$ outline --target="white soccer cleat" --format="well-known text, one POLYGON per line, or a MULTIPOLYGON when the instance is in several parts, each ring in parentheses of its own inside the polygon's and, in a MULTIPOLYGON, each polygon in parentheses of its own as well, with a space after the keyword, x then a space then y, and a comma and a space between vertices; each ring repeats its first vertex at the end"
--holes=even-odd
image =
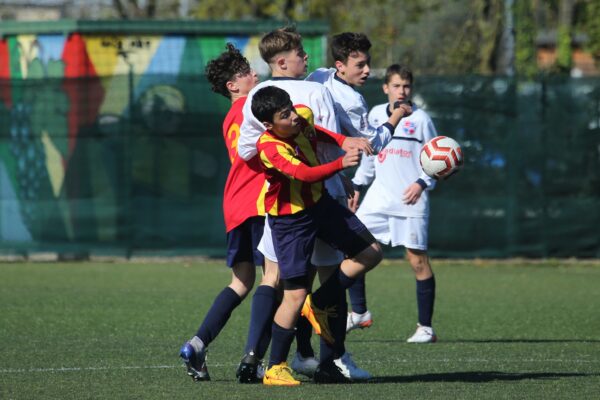
POLYGON ((364 312, 366 313, 360 314, 353 312, 349 312, 347 318, 347 323, 346 332, 350 332, 351 330, 358 329, 362 329, 370 327, 373 323, 372 314, 368 311, 364 312))
POLYGON ((432 327, 424 326, 417 324, 417 328, 414 334, 409 338, 407 340, 408 343, 433 343, 437 341, 437 337, 433 331, 432 327))
POLYGON ((353 381, 364 381, 372 378, 371 374, 365 370, 358 367, 352 359, 350 353, 345 352, 342 357, 334 360, 335 365, 339 368, 344 376, 349 379, 353 381))
POLYGON ((314 357, 310 357, 304 358, 298 353, 296 353, 291 365, 292 370, 299 374, 301 374, 311 378, 313 377, 315 371, 319 365, 319 361, 314 357))

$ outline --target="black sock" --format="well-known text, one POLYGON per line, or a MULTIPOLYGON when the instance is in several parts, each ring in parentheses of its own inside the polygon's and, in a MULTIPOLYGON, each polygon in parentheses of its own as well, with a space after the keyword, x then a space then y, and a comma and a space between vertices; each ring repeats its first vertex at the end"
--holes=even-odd
POLYGON ((288 356, 290 347, 295 335, 295 329, 286 329, 273 322, 272 327, 272 331, 271 350, 268 368, 286 361, 288 356))
POLYGON ((419 324, 423 326, 432 326, 432 317, 434 309, 435 293, 436 285, 434 275, 426 280, 416 281, 416 290, 418 310, 418 314, 419 324))
POLYGON ((265 330, 271 330, 272 318, 273 316, 272 311, 276 302, 277 290, 274 288, 267 285, 260 285, 256 290, 252 300, 250 321, 245 353, 252 351, 256 354, 258 349, 261 338, 265 330))
POLYGON ((328 305, 336 304, 340 295, 340 291, 344 292, 345 297, 345 290, 354 284, 356 280, 349 277, 338 267, 326 281, 312 294, 312 298, 315 305, 320 308, 323 308, 328 305))
POLYGON ((314 357, 314 351, 311 345, 312 327, 310 323, 307 319, 303 317, 299 317, 296 326, 296 337, 297 351, 303 358, 314 357))
POLYGON ((215 299, 210 309, 204 319, 196 334, 203 342, 207 346, 215 339, 227 322, 233 310, 240 304, 242 300, 238 294, 232 289, 229 287, 225 287, 215 299))
POLYGON ((349 294, 352 306, 352 311, 358 314, 364 314, 367 310, 366 293, 366 289, 365 274, 356 279, 353 285, 348 288, 348 292, 349 294))

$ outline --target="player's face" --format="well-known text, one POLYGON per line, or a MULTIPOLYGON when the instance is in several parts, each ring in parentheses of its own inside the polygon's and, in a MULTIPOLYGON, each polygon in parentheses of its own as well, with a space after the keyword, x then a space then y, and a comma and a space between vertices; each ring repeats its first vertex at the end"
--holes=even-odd
POLYGON ((265 124, 268 129, 269 129, 278 136, 284 138, 291 138, 295 137, 300 133, 301 127, 301 121, 296 113, 294 108, 291 106, 275 113, 271 126, 265 124))
POLYGON ((246 96, 259 82, 257 73, 252 69, 248 69, 250 70, 236 74, 232 82, 238 90, 239 95, 246 96))
POLYGON ((366 81, 370 74, 370 57, 367 53, 361 52, 352 52, 345 64, 340 61, 336 61, 336 66, 339 76, 349 84, 355 86, 362 86, 366 81))
POLYGON ((410 100, 412 89, 412 83, 408 80, 402 79, 399 74, 394 74, 391 78, 388 83, 383 85, 383 89, 384 93, 388 95, 388 100, 390 104, 392 104, 397 101, 401 102, 410 100))
POLYGON ((302 47, 292 50, 284 55, 286 66, 287 76, 297 78, 304 77, 302 76, 306 75, 308 64, 308 56, 302 47))

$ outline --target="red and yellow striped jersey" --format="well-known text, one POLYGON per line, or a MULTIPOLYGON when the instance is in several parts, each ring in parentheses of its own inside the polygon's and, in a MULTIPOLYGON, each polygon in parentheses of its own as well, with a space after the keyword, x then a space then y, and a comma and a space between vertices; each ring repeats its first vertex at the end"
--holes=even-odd
POLYGON ((223 122, 223 134, 230 160, 232 164, 227 179, 224 192, 223 207, 226 229, 227 233, 252 216, 265 215, 264 204, 264 197, 268 186, 257 155, 246 162, 238 156, 237 145, 240 133, 240 126, 243 120, 242 109, 247 97, 235 100, 223 122))
POLYGON ((343 168, 341 157, 329 163, 321 165, 316 155, 316 141, 323 141, 341 145, 346 137, 315 126, 315 135, 309 139, 306 135, 301 134, 294 138, 283 139, 268 131, 266 131, 260 136, 257 145, 258 154, 269 184, 269 188, 265 197, 265 211, 270 215, 283 215, 294 214, 315 204, 321 197, 325 189, 323 181, 343 168))

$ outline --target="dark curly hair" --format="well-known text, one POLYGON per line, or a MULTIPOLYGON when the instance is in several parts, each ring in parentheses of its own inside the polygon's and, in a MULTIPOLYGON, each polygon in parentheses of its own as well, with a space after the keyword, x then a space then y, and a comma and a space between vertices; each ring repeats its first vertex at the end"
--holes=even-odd
POLYGON ((331 54, 334 61, 339 61, 346 63, 351 54, 355 52, 359 52, 368 53, 371 47, 371 43, 366 35, 362 33, 345 32, 340 34, 333 36, 331 44, 331 54))
POLYGON ((218 57, 208 62, 205 69, 205 73, 213 91, 231 99, 231 95, 226 86, 227 82, 232 80, 237 74, 244 75, 250 72, 251 68, 247 59, 243 56, 239 50, 234 47, 232 43, 227 43, 226 46, 227 50, 218 57))

